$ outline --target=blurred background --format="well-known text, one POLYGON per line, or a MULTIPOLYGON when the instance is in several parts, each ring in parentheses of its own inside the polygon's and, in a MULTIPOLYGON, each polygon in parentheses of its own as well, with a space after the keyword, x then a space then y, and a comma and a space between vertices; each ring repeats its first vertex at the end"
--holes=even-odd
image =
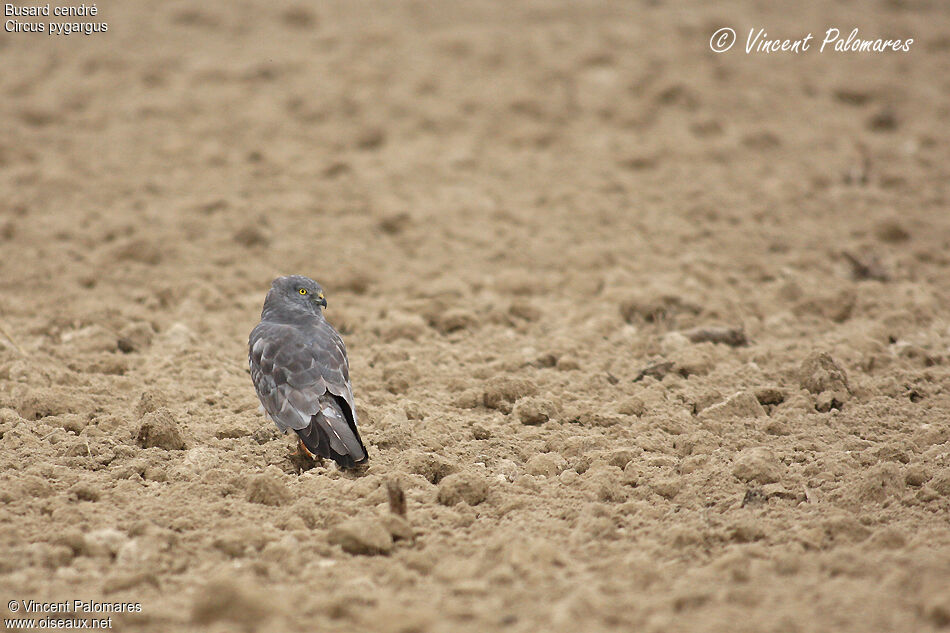
POLYGON ((116 630, 227 630, 233 620, 268 630, 725 630, 935 630, 950 623, 950 440, 947 308, 950 304, 950 7, 934 0, 816 2, 445 2, 101 2, 87 22, 108 22, 107 33, 59 35, 0 32, 0 482, 1 595, 9 598, 134 600, 144 613, 118 616, 116 630), (293 273, 313 276, 328 290, 328 319, 344 333, 372 468, 355 481, 322 466, 298 475, 288 458, 293 444, 260 415, 246 368, 246 341, 272 277, 293 273), (405 486, 415 541, 389 541, 387 556, 352 556, 335 540, 342 523, 386 515, 385 481, 405 486), (907 53, 817 52, 825 30, 858 27, 861 39, 915 39, 907 53), (746 36, 760 27, 777 39, 817 38, 803 54, 745 54, 746 36), (811 388, 806 360, 823 351, 849 378, 844 392, 811 388), (182 435, 168 446, 142 445, 141 424, 157 414, 182 435), (693 341, 685 332, 713 326, 741 330, 745 346, 693 341), (739 33, 737 45, 721 55, 710 51, 711 34, 726 25, 739 33), (486 494, 456 499, 442 481, 451 474, 486 494))

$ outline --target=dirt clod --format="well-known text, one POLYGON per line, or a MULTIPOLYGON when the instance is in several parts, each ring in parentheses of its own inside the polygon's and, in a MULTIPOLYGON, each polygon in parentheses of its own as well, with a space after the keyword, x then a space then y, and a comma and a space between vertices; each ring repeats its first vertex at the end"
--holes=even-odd
POLYGON ((139 446, 146 448, 158 447, 167 450, 182 450, 186 447, 177 422, 171 413, 167 408, 162 407, 151 413, 147 413, 143 418, 136 435, 136 440, 139 446))
POLYGON ((522 424, 529 425, 539 425, 553 419, 557 416, 557 407, 551 401, 536 397, 527 397, 518 401, 514 408, 514 414, 522 424))
POLYGON ((537 387, 530 381, 526 379, 504 376, 500 376, 490 379, 483 389, 483 402, 486 407, 499 410, 506 414, 511 413, 514 403, 520 399, 537 393, 537 387))
POLYGON ((379 521, 368 519, 353 519, 330 528, 329 539, 330 545, 339 545, 347 553, 359 555, 368 555, 389 554, 393 548, 393 537, 390 531, 379 521))
POLYGON ((743 449, 736 457, 732 472, 734 476, 743 481, 764 484, 769 484, 779 481, 784 471, 783 465, 769 449, 762 447, 743 449))
POLYGON ((454 474, 448 476, 439 483, 438 500, 442 505, 452 506, 463 502, 471 506, 475 506, 487 500, 489 493, 489 487, 484 478, 474 473, 467 472, 454 474))
POLYGON ((724 401, 710 406, 702 410, 700 414, 705 419, 727 420, 731 418, 747 418, 760 417, 767 414, 754 393, 748 391, 744 391, 732 395, 724 401))
POLYGON ((253 503, 272 506, 279 506, 288 503, 292 497, 291 492, 278 473, 272 471, 268 471, 251 477, 247 484, 247 500, 253 503))
POLYGON ((826 391, 846 393, 850 394, 851 390, 845 371, 830 355, 824 352, 816 352, 807 357, 802 363, 799 370, 800 383, 801 387, 816 395, 826 391))

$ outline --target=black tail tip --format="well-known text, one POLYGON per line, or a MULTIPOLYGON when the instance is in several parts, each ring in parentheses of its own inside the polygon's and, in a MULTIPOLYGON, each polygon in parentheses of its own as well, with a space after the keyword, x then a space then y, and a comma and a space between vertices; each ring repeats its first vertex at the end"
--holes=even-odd
POLYGON ((358 460, 354 459, 350 454, 344 455, 334 454, 332 458, 342 470, 363 470, 368 468, 368 455, 364 454, 362 458, 358 460))

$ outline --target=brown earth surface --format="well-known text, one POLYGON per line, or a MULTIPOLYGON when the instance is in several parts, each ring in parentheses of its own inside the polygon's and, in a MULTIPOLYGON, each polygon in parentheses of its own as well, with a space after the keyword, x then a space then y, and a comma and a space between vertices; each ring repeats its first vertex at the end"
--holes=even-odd
POLYGON ((142 613, 114 615, 115 631, 832 631, 934 631, 950 627, 950 11, 944 2, 585 2, 136 2, 98 3, 107 34, 58 36, 0 32, 0 355, 0 599, 141 602, 142 613), (247 370, 246 341, 274 275, 307 273, 327 288, 329 320, 345 335, 369 467, 363 474, 342 473, 330 462, 305 470, 290 457, 295 443, 261 415, 247 370), (858 26, 863 37, 914 37, 911 52, 747 55, 741 50, 750 27, 788 38, 858 26), (709 50, 709 36, 722 25, 739 31, 737 48, 718 56, 709 50), (389 489, 405 493, 406 520, 390 514, 389 489))

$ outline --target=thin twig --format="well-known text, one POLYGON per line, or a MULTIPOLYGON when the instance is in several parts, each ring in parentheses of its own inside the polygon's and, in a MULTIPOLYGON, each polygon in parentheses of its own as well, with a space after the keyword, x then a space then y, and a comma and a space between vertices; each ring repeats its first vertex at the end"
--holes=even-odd
POLYGON ((26 354, 9 333, 2 323, 0 323, 0 332, 9 342, 12 347, 22 356, 26 356, 26 354))
POLYGON ((394 514, 402 517, 406 517, 406 502, 404 490, 398 480, 392 479, 387 482, 387 489, 390 511, 394 514))

